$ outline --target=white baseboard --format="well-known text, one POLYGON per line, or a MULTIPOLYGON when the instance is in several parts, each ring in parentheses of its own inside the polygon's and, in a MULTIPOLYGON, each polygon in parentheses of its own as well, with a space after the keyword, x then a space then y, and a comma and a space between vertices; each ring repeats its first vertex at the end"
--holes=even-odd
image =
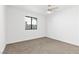
POLYGON ((32 37, 25 39, 21 39, 14 41, 8 42, 5 44, 10 44, 19 42, 24 41, 31 40, 43 37, 46 37, 44 36, 40 36, 36 37, 32 37))
POLYGON ((0 54, 2 54, 6 46, 5 43, 1 48, 0 54))
MULTIPOLYGON (((57 38, 49 36, 41 36, 37 37, 33 37, 26 39, 25 39, 21 40, 23 39, 10 42, 7 42, 7 44, 10 44, 23 41, 31 40, 43 37, 47 37, 53 39, 64 42, 74 45, 79 46, 79 43, 74 43, 76 42, 65 40, 61 39, 61 40, 57 38)), ((2 50, 3 52, 4 47, 2 50)))
POLYGON ((70 44, 77 46, 79 46, 79 43, 76 43, 72 41, 62 40, 64 39, 60 40, 54 37, 48 36, 48 38, 57 40, 63 42, 70 44))

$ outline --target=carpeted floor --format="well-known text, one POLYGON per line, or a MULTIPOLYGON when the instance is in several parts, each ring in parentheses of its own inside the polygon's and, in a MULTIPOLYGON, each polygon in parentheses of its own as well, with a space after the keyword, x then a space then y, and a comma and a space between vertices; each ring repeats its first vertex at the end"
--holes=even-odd
POLYGON ((7 45, 3 53, 4 54, 78 54, 79 52, 79 47, 74 45, 73 45, 63 42, 52 39, 44 37, 42 38, 40 38, 26 41, 16 43, 10 44, 7 45))

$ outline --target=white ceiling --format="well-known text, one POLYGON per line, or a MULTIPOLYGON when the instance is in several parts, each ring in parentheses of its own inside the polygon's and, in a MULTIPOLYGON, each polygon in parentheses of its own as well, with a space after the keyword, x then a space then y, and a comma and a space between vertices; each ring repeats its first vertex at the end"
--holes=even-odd
MULTIPOLYGON (((46 15, 47 14, 48 6, 49 5, 11 5, 11 6, 23 9, 32 11, 38 13, 43 14, 41 15, 46 15)), ((70 6, 64 5, 57 5, 58 9, 56 10, 60 11, 59 10, 68 8, 70 6)))
POLYGON ((23 9, 32 11, 38 13, 45 15, 47 11, 47 7, 49 6, 46 5, 13 5, 13 7, 22 8, 23 9))

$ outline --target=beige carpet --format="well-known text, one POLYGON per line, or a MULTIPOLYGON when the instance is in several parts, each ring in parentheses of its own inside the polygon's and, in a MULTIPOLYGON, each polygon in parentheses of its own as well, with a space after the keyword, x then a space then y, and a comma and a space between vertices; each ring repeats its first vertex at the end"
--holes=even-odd
POLYGON ((7 45, 3 53, 6 54, 75 54, 79 53, 79 47, 74 45, 73 45, 63 42, 52 39, 44 37, 42 38, 40 38, 26 41, 16 43, 10 44, 7 45))

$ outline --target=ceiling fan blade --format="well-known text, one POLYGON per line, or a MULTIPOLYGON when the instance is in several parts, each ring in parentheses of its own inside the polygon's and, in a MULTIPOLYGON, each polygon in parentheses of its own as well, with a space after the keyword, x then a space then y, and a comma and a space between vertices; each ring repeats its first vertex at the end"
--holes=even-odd
POLYGON ((50 8, 53 9, 58 9, 58 7, 54 7, 56 8, 50 8))

